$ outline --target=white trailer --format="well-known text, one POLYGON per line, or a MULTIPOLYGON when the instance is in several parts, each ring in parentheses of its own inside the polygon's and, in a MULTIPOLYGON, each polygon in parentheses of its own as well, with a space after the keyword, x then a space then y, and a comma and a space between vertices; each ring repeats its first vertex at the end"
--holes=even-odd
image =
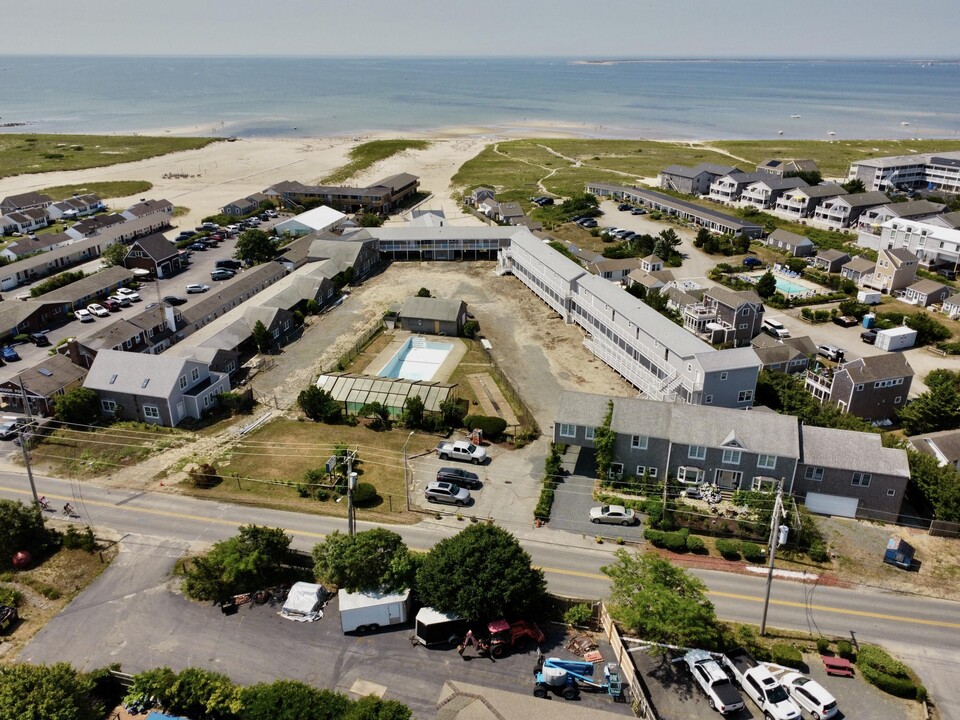
POLYGON ((401 624, 408 621, 410 605, 410 590, 390 594, 370 592, 349 593, 342 589, 338 593, 338 602, 343 633, 356 632, 361 633, 375 631, 382 627, 401 624))
POLYGON ((857 294, 857 301, 864 304, 871 305, 875 305, 881 303, 882 294, 877 291, 860 290, 857 294))
POLYGON ((915 345, 917 336, 917 332, 909 327, 903 326, 878 331, 875 343, 876 348, 888 351, 894 351, 909 348, 915 345))

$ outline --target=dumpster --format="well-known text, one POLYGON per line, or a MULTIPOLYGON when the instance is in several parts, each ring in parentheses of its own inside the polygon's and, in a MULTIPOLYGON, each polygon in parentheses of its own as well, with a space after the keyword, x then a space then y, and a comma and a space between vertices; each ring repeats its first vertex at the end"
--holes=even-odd
POLYGON ((883 559, 884 563, 894 565, 903 569, 909 570, 912 566, 914 554, 914 549, 911 545, 901 538, 894 536, 889 539, 883 559))

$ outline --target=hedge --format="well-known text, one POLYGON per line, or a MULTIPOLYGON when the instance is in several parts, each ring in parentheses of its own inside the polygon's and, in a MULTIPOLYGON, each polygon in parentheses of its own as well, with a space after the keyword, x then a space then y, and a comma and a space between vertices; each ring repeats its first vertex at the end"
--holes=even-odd
POLYGON ((687 548, 686 543, 689 531, 685 528, 678 531, 664 533, 663 540, 665 547, 670 551, 679 553, 686 552, 687 548))
POLYGON ((500 437, 508 426, 505 420, 498 417, 478 415, 469 415, 464 420, 464 425, 469 429, 480 429, 483 433, 484 437, 492 440, 500 437))
POLYGON ((353 492, 353 500, 354 504, 360 506, 371 503, 378 497, 378 492, 376 488, 373 484, 361 482, 357 484, 353 492))
POLYGON ((688 551, 695 553, 703 553, 705 550, 705 544, 702 538, 695 535, 688 535, 686 539, 686 547, 688 551))
POLYGON ((740 551, 745 559, 750 562, 761 562, 764 558, 764 553, 760 546, 755 543, 743 541, 740 546, 740 551))
POLYGON ((777 643, 770 648, 772 662, 778 664, 796 668, 802 664, 803 660, 801 651, 792 645, 784 643, 777 643))
POLYGON ((916 699, 926 695, 926 690, 912 679, 906 666, 893 658, 881 648, 869 645, 860 647, 856 662, 864 678, 869 682, 890 695, 911 699, 916 699))
POLYGON ((716 541, 716 548, 723 558, 729 560, 740 560, 740 543, 736 541, 724 539, 720 539, 716 541))

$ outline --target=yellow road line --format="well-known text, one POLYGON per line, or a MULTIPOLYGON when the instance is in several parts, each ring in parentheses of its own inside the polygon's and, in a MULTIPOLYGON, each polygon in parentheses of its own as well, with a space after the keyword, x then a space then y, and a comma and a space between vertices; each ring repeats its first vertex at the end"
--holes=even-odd
MULTIPOLYGON (((883 620, 955 629, 960 629, 960 623, 924 619, 847 609, 789 601, 771 599, 771 604, 775 605, 883 620)), ((198 521, 233 527, 239 525, 236 521, 192 515, 178 512, 153 509, 140 507, 118 506, 114 503, 94 500, 81 500, 85 505, 124 510, 136 513, 198 521)), ((609 580, 605 575, 573 570, 545 567, 540 567, 545 573, 601 580, 609 580)), ((752 602, 763 602, 763 597, 708 590, 708 595, 752 602)), ((303 536, 321 539, 326 537, 326 534, 300 530, 284 529, 288 531, 303 536)), ((0 486, 0 490, 22 494, 27 494, 23 489, 0 486)), ((68 501, 75 500, 71 497, 51 494, 49 498, 68 501)))

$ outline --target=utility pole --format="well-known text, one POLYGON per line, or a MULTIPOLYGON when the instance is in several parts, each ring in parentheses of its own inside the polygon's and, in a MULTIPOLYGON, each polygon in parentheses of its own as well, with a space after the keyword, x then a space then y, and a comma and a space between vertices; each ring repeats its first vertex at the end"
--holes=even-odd
POLYGON ((354 536, 356 531, 355 522, 355 514, 353 500, 353 495, 357 482, 357 475, 352 471, 353 453, 348 451, 347 458, 347 498, 348 504, 347 508, 348 512, 348 536, 354 536))
MULTIPOLYGON (((28 424, 18 426, 18 435, 26 471, 34 501, 39 508, 39 498, 32 473, 27 445, 27 438, 24 431, 25 428, 29 428, 32 425, 28 424)), ((21 374, 18 378, 25 412, 29 420, 33 420, 28 399, 21 374)))
POLYGON ((779 524, 782 512, 782 503, 783 479, 782 477, 778 485, 772 517, 768 547, 768 568, 765 597, 764 602, 760 627, 760 636, 765 634, 768 609, 771 591, 774 567, 775 553, 779 538, 784 535, 783 528, 779 524))

